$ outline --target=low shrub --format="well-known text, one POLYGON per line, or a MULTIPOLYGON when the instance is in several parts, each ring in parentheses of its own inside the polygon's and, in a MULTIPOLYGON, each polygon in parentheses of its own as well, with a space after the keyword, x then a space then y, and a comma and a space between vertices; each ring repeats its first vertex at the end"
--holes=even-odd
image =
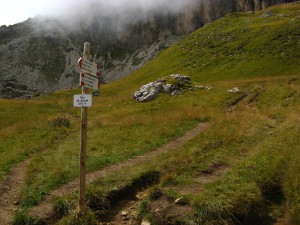
POLYGON ((70 124, 70 120, 66 118, 56 118, 50 121, 49 122, 49 126, 52 127, 65 127, 69 128, 71 123, 70 124))

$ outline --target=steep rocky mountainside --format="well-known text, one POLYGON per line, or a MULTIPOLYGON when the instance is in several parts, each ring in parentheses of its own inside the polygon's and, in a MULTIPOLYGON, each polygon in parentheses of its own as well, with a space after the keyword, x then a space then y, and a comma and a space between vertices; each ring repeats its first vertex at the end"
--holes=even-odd
POLYGON ((177 13, 171 13, 166 10, 148 12, 146 16, 123 23, 121 29, 119 21, 123 18, 116 19, 119 15, 103 16, 100 11, 89 21, 80 20, 78 24, 79 29, 71 28, 63 22, 54 19, 36 18, 11 26, 0 26, 0 96, 18 98, 59 89, 75 87, 78 82, 78 70, 77 61, 81 54, 83 43, 87 41, 91 42, 92 54, 97 62, 102 66, 102 76, 105 81, 113 81, 119 79, 137 69, 156 56, 164 49, 184 36, 209 23, 229 13, 243 11, 253 11, 265 8, 274 4, 291 2, 294 0, 232 0, 228 1, 218 0, 199 0, 177 13))

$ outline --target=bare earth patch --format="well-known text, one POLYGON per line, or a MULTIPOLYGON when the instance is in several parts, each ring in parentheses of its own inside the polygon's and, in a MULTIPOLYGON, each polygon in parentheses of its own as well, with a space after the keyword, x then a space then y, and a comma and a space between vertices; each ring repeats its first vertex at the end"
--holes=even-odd
POLYGON ((143 198, 146 196, 144 191, 141 191, 136 194, 133 198, 119 202, 116 207, 113 208, 100 224, 103 225, 117 225, 126 224, 135 225, 139 225, 138 220, 138 215, 139 205, 143 198))
POLYGON ((26 169, 29 164, 30 160, 25 160, 17 165, 16 167, 11 170, 11 171, 6 177, 0 184, 0 224, 7 225, 12 224, 14 217, 14 213, 18 206, 19 202, 19 198, 20 190, 24 183, 26 169))
MULTIPOLYGON (((140 225, 142 218, 138 218, 139 208, 140 203, 147 197, 148 187, 129 199, 122 200, 116 204, 106 216, 100 224, 103 225, 118 225, 125 224, 136 225, 140 225)), ((156 224, 169 224, 170 221, 178 219, 178 218, 187 217, 191 215, 193 211, 191 204, 179 204, 175 201, 168 198, 166 194, 166 190, 163 190, 162 196, 156 199, 150 203, 150 213, 156 224)), ((182 196, 191 194, 195 194, 200 192, 203 185, 207 183, 212 182, 218 179, 225 173, 230 170, 227 165, 220 164, 212 167, 210 171, 206 171, 198 175, 195 179, 195 184, 184 187, 179 187, 181 188, 177 190, 175 186, 174 189, 182 196)))

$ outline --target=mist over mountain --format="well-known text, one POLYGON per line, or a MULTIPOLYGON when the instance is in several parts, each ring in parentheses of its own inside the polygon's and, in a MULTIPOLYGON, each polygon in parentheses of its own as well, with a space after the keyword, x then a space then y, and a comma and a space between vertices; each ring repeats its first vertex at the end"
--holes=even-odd
POLYGON ((78 72, 77 60, 81 56, 83 43, 87 41, 91 42, 92 57, 102 66, 102 79, 106 81, 112 81, 122 78, 140 67, 157 55, 162 50, 175 43, 181 38, 201 27, 229 13, 260 10, 274 4, 292 2, 292 0, 232 0, 228 1, 218 0, 191 0, 185 1, 177 0, 133 1, 117 0, 108 2, 91 0, 82 2, 78 1, 48 7, 48 12, 43 15, 12 26, 1 26, 0 31, 0 64, 1 68, 0 75, 0 97, 23 97, 27 95, 31 95, 34 91, 38 92, 51 91, 63 88, 74 88, 78 82, 78 72))

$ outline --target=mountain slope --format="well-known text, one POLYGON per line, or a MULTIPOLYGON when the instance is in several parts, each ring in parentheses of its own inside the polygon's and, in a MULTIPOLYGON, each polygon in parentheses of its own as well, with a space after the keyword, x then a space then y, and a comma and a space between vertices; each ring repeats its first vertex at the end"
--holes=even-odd
MULTIPOLYGON (((7 27, 3 25, 0 29, 0 81, 0 97, 30 97, 34 95, 59 89, 76 87, 78 81, 78 70, 76 62, 82 50, 82 43, 88 41, 92 43, 92 53, 96 55, 97 61, 102 67, 103 80, 114 81, 131 73, 158 55, 160 51, 177 42, 180 38, 213 21, 229 13, 244 11, 255 11, 277 3, 290 2, 290 0, 285 1, 277 0, 245 1, 237 0, 231 1, 213 0, 196 0, 178 13, 172 13, 164 9, 148 12, 147 16, 143 15, 125 24, 117 15, 106 16, 101 14, 101 9, 95 8, 96 13, 89 16, 87 20, 78 18, 71 27, 67 22, 49 18, 38 18, 30 19, 22 23, 7 27), (122 24, 122 30, 118 27, 122 24)), ((199 48, 204 47, 199 44, 199 48)))
POLYGON ((250 79, 256 77, 299 74, 299 60, 300 56, 299 45, 300 34, 299 27, 300 22, 298 8, 299 3, 295 3, 295 7, 286 6, 274 7, 267 10, 254 13, 241 14, 237 13, 229 15, 215 22, 204 27, 193 33, 174 47, 168 49, 146 66, 129 78, 130 81, 148 74, 147 80, 177 72, 189 75, 195 80, 199 82, 206 82, 222 80, 243 79, 250 79))
MULTIPOLYGON (((114 213, 114 206, 122 203, 124 196, 135 202, 136 191, 142 189, 145 193, 139 203, 139 220, 146 218, 160 224, 271 224, 281 220, 298 225, 300 208, 299 199, 300 188, 299 177, 300 172, 299 135, 300 90, 299 57, 300 3, 271 7, 261 12, 231 14, 202 28, 163 52, 147 65, 122 80, 101 86, 101 96, 93 99, 93 107, 89 109, 88 128, 88 173, 152 151, 181 136, 200 122, 208 122, 209 126, 206 131, 200 134, 181 147, 158 157, 152 161, 114 172, 91 184, 87 196, 92 217, 104 222, 114 213), (166 77, 173 73, 183 73, 191 76, 193 82, 192 89, 183 89, 183 95, 173 97, 163 93, 155 101, 139 104, 131 99, 133 92, 147 82, 166 77), (196 89, 196 85, 211 85, 212 90, 196 89), (148 173, 158 175, 150 182, 146 182, 148 173), (238 86, 239 92, 230 94, 228 90, 238 86), (181 198, 182 205, 174 204, 175 200, 181 198), (154 179, 158 184, 153 186, 154 179), (133 192, 123 192, 129 189, 133 192)), ((72 107, 72 97, 81 90, 63 90, 50 95, 24 101, 16 100, 0 100, 1 130, 0 141, 0 167, 2 181, 11 168, 24 159, 31 159, 26 171, 25 184, 21 188, 19 207, 15 218, 16 224, 29 223, 33 224, 37 221, 30 217, 28 209, 40 204, 51 191, 78 177, 79 126, 80 110, 72 107)), ((55 200, 55 218, 65 216, 59 224, 78 224, 76 212, 77 193, 55 200)))

